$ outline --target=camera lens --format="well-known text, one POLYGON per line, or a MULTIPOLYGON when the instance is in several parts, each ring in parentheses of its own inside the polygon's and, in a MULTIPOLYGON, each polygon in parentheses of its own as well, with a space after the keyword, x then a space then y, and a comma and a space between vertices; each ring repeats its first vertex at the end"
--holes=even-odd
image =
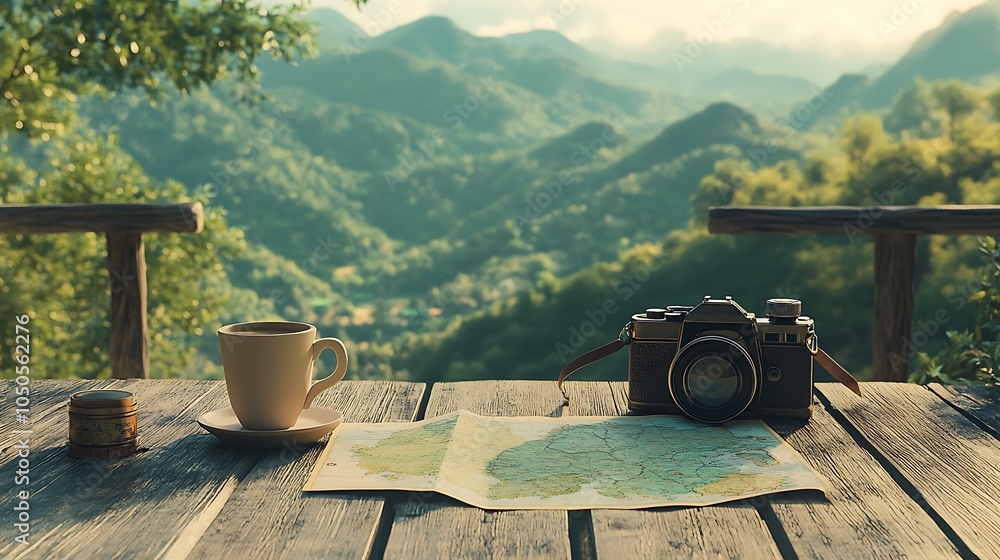
POLYGON ((736 417, 748 408, 756 395, 759 386, 758 373, 747 350, 735 341, 721 336, 711 335, 698 338, 688 343, 678 352, 670 366, 668 374, 668 383, 671 396, 680 409, 693 418, 710 423, 724 422, 736 417))
POLYGON ((733 365, 724 358, 716 355, 706 355, 698 358, 690 365, 684 378, 686 392, 692 400, 702 406, 714 408, 723 406, 730 402, 737 394, 739 387, 739 374, 733 365))

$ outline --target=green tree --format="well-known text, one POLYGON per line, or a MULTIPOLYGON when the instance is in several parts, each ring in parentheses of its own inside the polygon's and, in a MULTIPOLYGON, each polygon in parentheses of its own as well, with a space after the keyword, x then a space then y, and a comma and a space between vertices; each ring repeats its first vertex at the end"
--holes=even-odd
MULTIPOLYGON (((185 93, 228 77, 242 99, 260 100, 256 62, 265 53, 281 61, 307 52, 312 44, 302 5, 266 9, 246 0, 196 1, 168 0, 80 0, 70 3, 47 0, 16 0, 0 4, 0 165, 0 203, 125 202, 173 202, 196 199, 208 204, 205 231, 198 235, 144 235, 149 270, 151 365, 155 377, 175 375, 191 361, 194 351, 191 343, 217 318, 227 300, 267 309, 253 296, 231 286, 222 263, 235 257, 244 247, 242 232, 227 228, 224 209, 211 206, 212 192, 206 188, 191 189, 175 181, 154 181, 118 146, 115 136, 104 137, 76 126, 76 102, 83 96, 106 96, 126 90, 139 90, 154 101, 172 88, 185 93)), ((106 251, 102 235, 73 235, 0 236, 0 322, 26 313, 32 320, 34 374, 55 377, 95 377, 108 375, 107 305, 110 280, 103 262, 106 251)), ((3 347, 12 347, 14 329, 4 326, 3 347)))
POLYGON ((278 60, 303 53, 310 44, 309 27, 302 18, 304 7, 296 5, 268 10, 245 0, 183 2, 179 0, 132 0, 109 2, 102 0, 81 0, 71 3, 48 0, 17 0, 0 4, 0 103, 0 130, 21 130, 45 140, 59 132, 72 116, 72 104, 80 94, 108 93, 130 88, 139 88, 155 98, 171 86, 185 92, 231 75, 248 88, 247 95, 256 94, 257 69, 254 61, 265 51, 278 60))
MULTIPOLYGON (((211 206, 211 193, 203 190, 191 194, 181 183, 149 180, 136 163, 113 144, 90 132, 50 141, 46 151, 50 161, 30 167, 14 158, 0 158, 0 184, 4 184, 3 203, 100 202, 134 202, 157 203, 195 197, 209 204, 204 231, 198 235, 144 234, 148 270, 150 349, 152 374, 156 377, 175 376, 195 353, 191 344, 217 316, 230 289, 222 264, 243 250, 242 231, 227 228, 223 209, 211 206)), ((15 316, 27 314, 31 319, 33 373, 38 376, 93 378, 110 374, 108 353, 109 301, 112 285, 105 265, 106 243, 101 234, 0 235, 0 316, 4 325, 4 347, 12 348, 14 328, 5 324, 15 316)))
POLYGON ((923 352, 917 354, 918 363, 916 368, 909 381, 919 383, 940 382, 944 383, 967 382, 982 382, 995 384, 1000 381, 1000 286, 1000 249, 995 238, 985 237, 980 239, 980 251, 982 255, 982 266, 979 271, 978 288, 969 295, 968 301, 976 306, 976 320, 973 328, 961 331, 951 330, 946 332, 947 340, 943 349, 934 355, 923 352))
POLYGON ((933 96, 936 102, 947 115, 947 127, 949 138, 954 138, 955 130, 961 118, 965 117, 975 111, 979 105, 980 101, 979 93, 973 88, 957 80, 953 79, 948 81, 935 83, 932 87, 933 96))
POLYGON ((942 124, 939 118, 941 112, 935 99, 932 84, 918 78, 913 85, 901 91, 896 97, 885 119, 885 130, 895 133, 908 130, 921 137, 932 137, 940 134, 942 124))
POLYGON ((988 98, 988 101, 993 112, 995 118, 1000 119, 1000 87, 991 93, 988 98))

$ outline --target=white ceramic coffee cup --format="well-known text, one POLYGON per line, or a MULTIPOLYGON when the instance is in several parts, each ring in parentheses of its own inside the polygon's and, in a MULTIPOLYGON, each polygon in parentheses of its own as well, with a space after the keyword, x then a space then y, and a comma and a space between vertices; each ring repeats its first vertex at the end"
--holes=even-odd
POLYGON ((228 394, 232 408, 243 427, 252 430, 277 430, 289 428, 295 424, 303 409, 308 409, 317 395, 342 380, 347 371, 348 357, 344 343, 336 338, 316 338, 316 327, 306 323, 275 321, 241 323, 223 326, 218 331, 221 352, 228 394), (313 363, 323 350, 331 348, 337 356, 336 370, 327 377, 312 384, 313 363))

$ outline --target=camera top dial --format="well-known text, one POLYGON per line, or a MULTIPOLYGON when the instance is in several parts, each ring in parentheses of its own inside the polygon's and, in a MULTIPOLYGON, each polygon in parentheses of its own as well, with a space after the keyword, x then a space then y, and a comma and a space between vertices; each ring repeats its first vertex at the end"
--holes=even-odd
POLYGON ((801 301, 796 299, 786 298, 772 298, 767 300, 765 308, 766 315, 770 318, 775 319, 797 319, 801 314, 801 301))

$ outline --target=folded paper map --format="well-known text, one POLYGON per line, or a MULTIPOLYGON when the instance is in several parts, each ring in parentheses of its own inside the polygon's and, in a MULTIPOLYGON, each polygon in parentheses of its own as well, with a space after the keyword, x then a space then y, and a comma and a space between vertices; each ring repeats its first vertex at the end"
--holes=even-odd
POLYGON ((628 509, 667 506, 702 506, 776 492, 806 489, 825 490, 826 482, 789 446, 761 421, 740 421, 717 426, 671 416, 557 417, 485 417, 466 411, 461 411, 415 423, 341 424, 333 434, 306 485, 304 491, 375 490, 435 491, 484 509, 628 509))

